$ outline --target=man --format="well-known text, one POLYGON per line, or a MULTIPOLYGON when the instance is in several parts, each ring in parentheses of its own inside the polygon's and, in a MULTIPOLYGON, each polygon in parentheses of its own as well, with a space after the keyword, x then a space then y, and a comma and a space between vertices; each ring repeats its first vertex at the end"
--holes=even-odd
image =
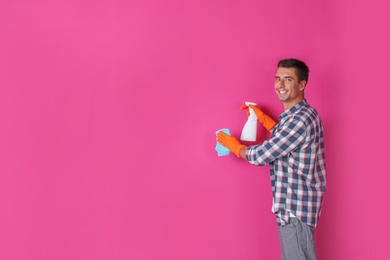
MULTIPOLYGON (((234 137, 221 132, 217 133, 217 141, 241 158, 245 159, 250 163, 256 165, 263 165, 270 164, 270 171, 273 196, 273 205, 272 210, 276 216, 283 260, 302 259, 317 259, 314 238, 314 232, 320 216, 326 184, 324 140, 322 121, 316 110, 308 104, 304 96, 304 92, 308 79, 309 70, 304 62, 294 59, 279 60, 275 78, 275 89, 278 99, 284 103, 284 111, 279 117, 279 123, 274 122, 270 117, 266 115, 256 106, 249 105, 256 113, 259 120, 272 134, 270 138, 261 144, 247 147, 243 145, 234 137)), ((244 109, 249 109, 244 104, 244 109)))

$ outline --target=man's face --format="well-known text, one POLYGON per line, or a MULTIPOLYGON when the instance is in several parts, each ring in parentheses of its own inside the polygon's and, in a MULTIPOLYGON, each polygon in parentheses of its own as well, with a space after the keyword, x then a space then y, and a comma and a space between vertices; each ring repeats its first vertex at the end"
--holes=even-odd
POLYGON ((294 105, 299 102, 303 99, 303 91, 306 85, 305 79, 299 82, 297 74, 295 68, 287 68, 279 67, 276 72, 275 81, 275 90, 279 100, 288 104, 294 105))

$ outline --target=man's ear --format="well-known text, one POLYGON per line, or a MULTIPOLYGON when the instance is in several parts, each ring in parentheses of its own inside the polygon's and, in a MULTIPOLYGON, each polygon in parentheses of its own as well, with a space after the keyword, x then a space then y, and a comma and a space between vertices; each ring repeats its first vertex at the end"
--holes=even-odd
POLYGON ((305 89, 307 81, 305 80, 301 80, 299 83, 299 89, 302 91, 305 89))

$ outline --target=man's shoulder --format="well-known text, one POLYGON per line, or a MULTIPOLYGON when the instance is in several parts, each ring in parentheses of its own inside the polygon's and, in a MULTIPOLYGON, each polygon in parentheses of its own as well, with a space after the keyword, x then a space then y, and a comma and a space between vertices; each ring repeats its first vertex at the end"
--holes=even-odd
POLYGON ((293 115, 294 119, 297 120, 302 121, 306 124, 310 124, 314 121, 319 118, 319 115, 317 110, 309 104, 308 103, 304 103, 298 110, 297 109, 293 115))

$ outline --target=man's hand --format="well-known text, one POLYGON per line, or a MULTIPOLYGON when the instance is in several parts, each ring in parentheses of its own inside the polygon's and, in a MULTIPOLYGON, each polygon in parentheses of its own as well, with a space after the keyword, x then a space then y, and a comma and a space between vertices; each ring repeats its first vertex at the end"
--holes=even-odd
POLYGON ((242 110, 246 110, 246 113, 248 117, 249 115, 249 108, 251 108, 254 110, 259 122, 269 131, 273 130, 272 129, 276 124, 276 122, 262 111, 261 109, 254 105, 250 105, 248 106, 244 103, 241 107, 242 110))
POLYGON ((241 148, 246 147, 240 143, 236 138, 225 133, 221 131, 217 133, 217 142, 226 147, 238 157, 240 157, 240 152, 241 148))

